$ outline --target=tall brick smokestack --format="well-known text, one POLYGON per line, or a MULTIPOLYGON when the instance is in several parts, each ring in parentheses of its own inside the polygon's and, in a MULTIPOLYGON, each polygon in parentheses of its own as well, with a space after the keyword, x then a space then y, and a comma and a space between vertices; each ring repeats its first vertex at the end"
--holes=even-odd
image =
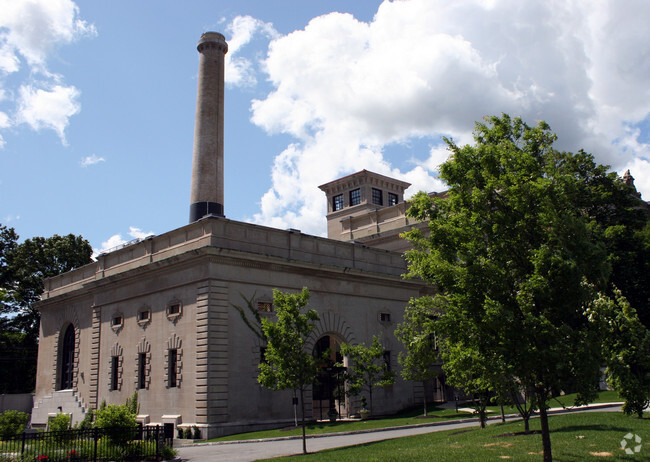
POLYGON ((207 215, 224 216, 224 62, 228 47, 224 35, 214 32, 206 32, 200 38, 197 47, 200 54, 193 154, 190 207, 190 224, 207 215))

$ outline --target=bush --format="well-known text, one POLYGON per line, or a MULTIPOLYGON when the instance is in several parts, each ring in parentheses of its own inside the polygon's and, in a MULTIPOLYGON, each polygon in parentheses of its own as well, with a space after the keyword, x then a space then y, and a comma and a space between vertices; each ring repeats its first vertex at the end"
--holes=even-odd
POLYGON ((164 460, 171 460, 173 459, 177 456, 177 452, 174 448, 167 445, 163 445, 160 451, 161 458, 164 460))
POLYGON ((25 429, 25 427, 29 419, 29 415, 23 412, 12 410, 8 410, 0 414, 0 437, 6 438, 7 437, 22 433, 25 429))
POLYGON ((80 430, 87 430, 92 428, 93 426, 93 422, 95 413, 93 409, 89 408, 83 420, 75 424, 74 428, 80 430))
POLYGON ((201 439, 201 433, 200 429, 196 426, 194 426, 192 427, 193 433, 193 439, 201 439))
POLYGON ((105 430, 106 434, 111 441, 118 445, 122 445, 133 439, 137 426, 136 417, 126 405, 120 405, 111 404, 99 409, 96 413, 96 417, 94 426, 105 430))
POLYGON ((70 429, 71 418, 69 414, 60 413, 53 417, 48 420, 49 431, 65 431, 70 429))
POLYGON ((192 432, 191 428, 188 427, 184 429, 183 435, 185 439, 191 439, 192 437, 192 432))
POLYGON ((177 427, 177 438, 179 439, 183 439, 184 436, 183 429, 179 427, 177 427))

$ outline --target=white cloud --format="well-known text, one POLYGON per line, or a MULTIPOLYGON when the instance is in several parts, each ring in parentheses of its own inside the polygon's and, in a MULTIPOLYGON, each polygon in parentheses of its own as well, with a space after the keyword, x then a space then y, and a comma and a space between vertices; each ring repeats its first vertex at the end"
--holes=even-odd
POLYGON ((275 38, 279 35, 270 23, 266 23, 250 16, 237 16, 233 20, 227 27, 227 32, 232 36, 228 40, 228 51, 225 62, 225 78, 227 83, 237 86, 253 86, 256 82, 255 72, 256 74, 255 64, 249 59, 240 55, 241 50, 254 39, 254 35, 260 35, 267 38, 275 38))
POLYGON ((18 123, 25 123, 35 130, 46 128, 54 130, 58 135, 64 145, 65 137, 64 131, 68 123, 69 118, 80 111, 80 105, 78 101, 80 93, 74 86, 65 87, 60 85, 55 85, 49 89, 38 88, 28 85, 19 87, 19 99, 16 119, 18 123))
MULTIPOLYGON (((72 0, 0 0, 0 85, 0 100, 6 100, 9 107, 3 110, 3 115, 14 114, 15 120, 7 120, 4 125, 0 124, 0 129, 19 123, 26 123, 35 130, 46 129, 54 130, 65 144, 64 132, 71 116, 79 112, 79 92, 74 86, 62 84, 64 77, 49 71, 47 61, 59 46, 69 44, 82 38, 96 36, 96 28, 80 18, 78 6, 72 0), (7 74, 18 73, 25 64, 27 69, 10 80, 5 78, 7 74), (18 98, 13 99, 13 94, 19 94, 18 98), (5 98, 6 94, 12 98, 5 98)), ((5 144, 0 135, 0 148, 5 144)))
POLYGON ((80 165, 84 168, 101 162, 105 162, 105 159, 94 154, 90 155, 92 156, 88 156, 81 159, 80 165))
MULTIPOLYGON (((271 41, 264 68, 274 89, 263 99, 252 101, 252 121, 270 133, 289 133, 295 141, 274 159, 271 188, 261 199, 261 210, 252 220, 269 225, 318 233, 324 229, 325 200, 317 185, 364 168, 432 188, 443 186, 435 178, 436 167, 446 157, 441 147, 425 152, 406 152, 405 159, 413 159, 416 167, 408 171, 397 169, 384 157, 383 147, 392 142, 407 145, 410 139, 425 137, 436 147, 443 133, 461 144, 470 142, 474 121, 503 112, 523 117, 530 125, 545 119, 559 136, 557 148, 575 151, 581 148, 593 153, 599 162, 610 164, 617 170, 628 163, 641 170, 648 164, 638 158, 648 154, 648 146, 639 141, 640 131, 631 129, 650 117, 650 31, 644 23, 650 15, 650 3, 640 0, 627 2, 624 9, 614 0, 599 2, 574 1, 460 0, 452 2, 411 1, 383 1, 371 23, 362 22, 347 14, 333 13, 315 18, 303 29, 271 41)), ((643 181, 636 180, 643 192, 643 181)))
POLYGON ((30 0, 26 1, 2 0, 0 4, 0 9, 3 13, 0 17, 0 47, 3 58, 0 62, 5 63, 2 69, 6 72, 14 72, 18 69, 19 56, 23 57, 31 67, 44 71, 44 67, 48 57, 54 47, 72 42, 82 37, 96 35, 96 30, 94 26, 79 18, 79 8, 72 0, 30 0))
POLYGON ((130 226, 127 235, 131 239, 125 239, 120 233, 110 236, 106 241, 102 242, 99 248, 93 247, 93 251, 92 258, 95 259, 99 254, 114 250, 134 240, 140 240, 155 234, 152 232, 144 232, 139 228, 130 226))

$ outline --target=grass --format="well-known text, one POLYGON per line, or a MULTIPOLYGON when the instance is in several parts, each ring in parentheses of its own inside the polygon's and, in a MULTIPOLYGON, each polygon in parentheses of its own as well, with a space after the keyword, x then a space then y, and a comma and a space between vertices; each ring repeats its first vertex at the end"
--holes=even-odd
MULTIPOLYGON (((368 461, 461 461, 492 460, 542 461, 541 434, 523 434, 523 423, 518 421, 490 425, 485 429, 451 430, 360 445, 352 447, 328 450, 305 456, 294 456, 290 460, 314 462, 325 461, 349 462, 368 461)), ((646 413, 644 419, 628 417, 621 413, 592 412, 562 415, 550 417, 551 441, 554 461, 650 460, 650 414, 646 413), (626 455, 621 448, 621 441, 627 433, 637 434, 643 439, 641 451, 631 456, 626 455)), ((531 431, 539 431, 539 419, 532 419, 531 431)))
MULTIPOLYGON (((422 407, 419 406, 389 417, 378 419, 352 421, 320 422, 309 424, 306 429, 306 435, 365 430, 418 424, 472 417, 470 413, 462 412, 457 412, 453 409, 443 409, 437 408, 430 410, 427 417, 422 416, 422 407)), ((292 426, 287 428, 238 434, 207 440, 211 442, 272 438, 302 435, 301 427, 292 426)))
MULTIPOLYGON (((422 405, 406 410, 392 416, 377 419, 362 421, 353 421, 321 422, 310 424, 306 430, 307 435, 354 431, 403 426, 464 418, 472 418, 472 414, 465 412, 457 412, 453 409, 434 408, 429 410, 427 418, 422 415, 422 405)), ((302 435, 301 428, 292 426, 287 428, 236 434, 209 440, 211 442, 273 438, 302 435)), ((593 402, 613 402, 620 401, 617 392, 611 391, 599 392, 598 398, 593 402)), ((566 395, 557 399, 567 407, 572 406, 576 395, 566 395)), ((493 406, 487 409, 492 411, 491 415, 500 415, 500 406, 493 406)), ((506 414, 518 413, 515 407, 504 407, 506 414)), ((550 407, 561 407, 558 401, 553 400, 550 407)))

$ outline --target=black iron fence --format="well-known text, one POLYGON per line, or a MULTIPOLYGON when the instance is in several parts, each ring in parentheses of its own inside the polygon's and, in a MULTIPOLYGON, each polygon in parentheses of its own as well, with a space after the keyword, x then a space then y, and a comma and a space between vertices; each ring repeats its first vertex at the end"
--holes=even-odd
POLYGON ((19 462, 33 461, 40 462, 87 461, 122 461, 159 460, 166 459, 174 440, 165 433, 162 426, 150 427, 124 428, 125 427, 79 430, 55 431, 32 433, 25 433, 0 439, 0 462, 14 461, 19 462))

